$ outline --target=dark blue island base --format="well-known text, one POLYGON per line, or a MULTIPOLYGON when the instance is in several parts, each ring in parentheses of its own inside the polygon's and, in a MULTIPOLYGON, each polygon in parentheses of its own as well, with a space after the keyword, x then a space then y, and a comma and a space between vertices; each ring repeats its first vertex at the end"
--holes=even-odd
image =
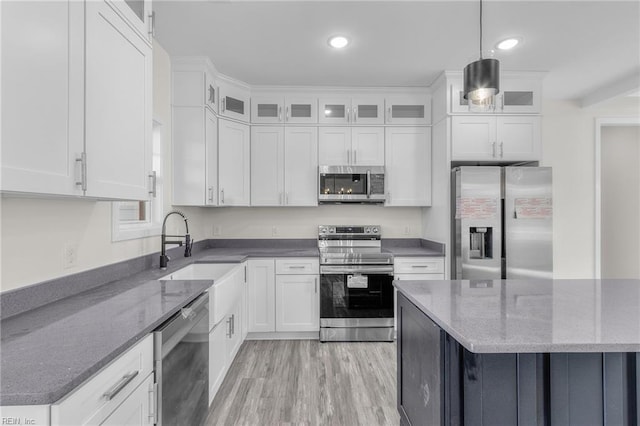
POLYGON ((520 353, 473 353, 466 349, 399 292, 397 301, 398 331, 397 339, 398 389, 397 403, 402 425, 465 425, 504 426, 519 425, 574 425, 578 426, 601 425, 640 425, 640 352, 520 353))

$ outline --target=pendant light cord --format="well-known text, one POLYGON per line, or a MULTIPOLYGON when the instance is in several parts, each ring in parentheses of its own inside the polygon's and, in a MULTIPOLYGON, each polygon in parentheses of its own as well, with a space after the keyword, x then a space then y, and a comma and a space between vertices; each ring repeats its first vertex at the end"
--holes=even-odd
POLYGON ((482 61, 483 57, 482 47, 483 32, 482 19, 483 9, 483 5, 482 0, 480 0, 480 58, 482 61))

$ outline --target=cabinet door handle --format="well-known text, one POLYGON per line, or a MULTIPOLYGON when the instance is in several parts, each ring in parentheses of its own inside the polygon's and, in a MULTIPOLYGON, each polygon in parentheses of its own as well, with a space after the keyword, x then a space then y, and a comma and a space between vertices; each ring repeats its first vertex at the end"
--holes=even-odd
POLYGON ((280 106, 278 106, 278 121, 282 121, 282 107, 280 106))
POLYGON ((353 122, 355 123, 357 120, 357 107, 354 107, 353 110, 353 122))
POLYGON ((286 109, 285 117, 285 121, 289 121, 290 116, 289 111, 289 106, 287 106, 286 109))
POLYGON ((502 141, 500 144, 500 158, 503 158, 504 152, 503 146, 504 144, 502 141))
POLYGON ((351 150, 347 150, 347 164, 351 164, 351 150))
POLYGON ((317 295, 318 292, 318 288, 317 290, 318 283, 318 279, 316 276, 314 279, 314 290, 317 295))
POLYGON ((155 12, 152 12, 152 13, 148 15, 149 23, 149 30, 148 34, 152 37, 156 36, 155 35, 155 12))
POLYGON ((232 335, 235 334, 235 314, 232 314, 231 319, 231 329, 232 335))
POLYGON ((87 184, 86 180, 87 176, 86 169, 86 152, 82 152, 84 153, 81 153, 79 158, 76 158, 76 164, 80 162, 80 179, 75 182, 76 185, 81 187, 82 191, 86 191, 87 189, 87 184))
POLYGON ((496 158, 496 142, 493 142, 492 145, 492 157, 495 158, 496 158))
POLYGON ((151 171, 149 175, 148 176, 150 179, 150 187, 149 194, 150 194, 152 198, 156 198, 157 194, 157 175, 156 171, 151 171))
POLYGON ((229 317, 226 322, 227 322, 227 337, 230 338, 232 337, 231 326, 231 321, 232 321, 231 317, 229 317))
POLYGON ((222 100, 222 111, 225 112, 226 110, 226 98, 225 96, 222 100))
POLYGON ((111 400, 138 375, 139 371, 134 371, 134 372, 127 374, 120 379, 112 388, 102 395, 109 401, 111 400))
POLYGON ((158 383, 151 383, 149 387, 149 399, 150 397, 149 412, 148 418, 151 424, 157 423, 157 391, 158 383))
POLYGON ((388 111, 387 121, 390 122, 392 121, 392 109, 390 106, 387 111, 388 111))
POLYGON ((347 122, 348 122, 352 121, 350 119, 351 110, 350 107, 347 107, 347 111, 346 116, 347 122))
POLYGON ((224 189, 221 189, 221 198, 220 200, 221 204, 224 204, 225 201, 223 200, 225 199, 224 194, 224 189))
POLYGON ((357 164, 357 150, 354 149, 353 152, 353 163, 356 164, 357 164))
POLYGON ((244 268, 244 283, 247 283, 247 265, 245 265, 244 268))
POLYGON ((208 198, 209 202, 213 203, 213 187, 209 187, 208 190, 208 198))

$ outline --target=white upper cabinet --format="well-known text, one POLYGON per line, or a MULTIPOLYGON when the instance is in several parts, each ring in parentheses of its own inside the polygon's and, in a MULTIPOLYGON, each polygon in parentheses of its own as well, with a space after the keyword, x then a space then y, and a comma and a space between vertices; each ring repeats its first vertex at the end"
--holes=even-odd
POLYGON ((250 96, 248 90, 225 81, 219 81, 219 108, 218 110, 220 115, 242 121, 248 122, 250 117, 250 96))
POLYGON ((251 97, 251 122, 260 124, 267 123, 284 123, 284 97, 273 96, 275 97, 251 97))
POLYGON ((153 34, 152 2, 149 0, 109 0, 110 3, 114 5, 118 12, 127 22, 131 26, 136 30, 139 36, 151 43, 153 34))
POLYGON ((317 155, 318 150, 317 139, 317 129, 313 127, 285 127, 253 126, 251 138, 251 206, 317 206, 317 155))
POLYGON ((384 127, 353 127, 351 130, 351 165, 376 166, 384 166, 385 158, 385 136, 384 127))
POLYGON ((384 127, 319 127, 319 165, 326 165, 339 166, 360 165, 371 166, 384 165, 384 127))
POLYGON ((218 91, 214 75, 207 65, 204 61, 186 60, 175 59, 172 65, 172 106, 206 107, 210 108, 213 112, 218 112, 218 91))
POLYGON ((329 124, 360 124, 367 125, 384 123, 384 98, 381 96, 363 96, 359 97, 337 97, 325 98, 323 97, 319 99, 319 122, 329 124))
POLYGON ((291 97, 285 97, 285 122, 292 124, 311 124, 318 122, 317 116, 318 101, 316 97, 300 96, 293 96, 291 97))
POLYGON ((452 161, 536 161, 541 159, 540 116, 493 116, 481 115, 473 116, 452 116, 452 161))
POLYGON ((472 113, 477 112, 485 114, 490 113, 511 113, 534 114, 540 113, 541 109, 541 102, 542 82, 540 76, 524 77, 509 77, 501 76, 500 85, 500 93, 496 96, 493 108, 489 110, 474 111, 467 101, 463 96, 463 87, 462 78, 451 78, 449 86, 450 87, 451 113, 472 113))
POLYGON ((404 124, 411 125, 417 125, 430 124, 431 114, 431 100, 430 95, 423 94, 411 95, 393 96, 387 97, 385 101, 386 113, 385 124, 398 125, 404 124))
POLYGON ((387 199, 385 206, 431 206, 431 133, 429 128, 421 127, 387 127, 386 131, 385 150, 385 180, 387 199))
POLYGON ((93 198, 144 200, 149 198, 151 186, 152 70, 151 46, 123 15, 115 3, 103 1, 79 2, 2 2, 2 50, 3 72, 2 120, 3 124, 2 191, 10 191, 62 195, 85 195, 93 198), (44 33, 48 35, 45 46, 38 35, 44 33))
POLYGON ((317 99, 314 97, 289 97, 277 96, 264 96, 252 97, 251 102, 251 119, 252 123, 263 124, 312 124, 317 123, 317 99))
POLYGON ((2 64, 2 135, 2 167, 1 190, 6 191, 66 195, 83 195, 82 186, 75 183, 81 180, 81 164, 75 160, 81 157, 84 150, 83 122, 84 118, 84 86, 83 54, 84 3, 72 0, 55 2, 1 2, 2 30, 1 60, 2 64), (47 34, 46 49, 38 38, 38 34, 47 34))
POLYGON ((318 127, 319 141, 319 165, 351 165, 351 129, 348 127, 318 127))
POLYGON ((142 200, 149 198, 149 174, 151 170, 152 91, 152 53, 150 45, 137 34, 114 10, 109 3, 102 1, 86 2, 85 77, 85 134, 87 181, 86 195, 102 198, 142 200))
POLYGON ((218 145, 218 166, 219 206, 248 206, 250 202, 250 129, 248 125, 219 118, 218 145))
POLYGON ((284 126, 252 126, 251 133, 251 206, 278 206, 284 203, 283 195, 284 191, 284 126))
POLYGON ((284 204, 288 206, 316 206, 318 199, 318 136, 316 127, 286 127, 284 142, 284 175, 285 181, 284 192, 284 204))

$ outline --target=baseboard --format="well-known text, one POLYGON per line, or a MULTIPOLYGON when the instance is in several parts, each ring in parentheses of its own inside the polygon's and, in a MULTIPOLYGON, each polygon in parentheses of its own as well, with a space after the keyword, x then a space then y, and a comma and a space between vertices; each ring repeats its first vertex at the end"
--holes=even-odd
POLYGON ((312 332, 251 332, 247 334, 246 340, 319 340, 319 331, 312 332))

